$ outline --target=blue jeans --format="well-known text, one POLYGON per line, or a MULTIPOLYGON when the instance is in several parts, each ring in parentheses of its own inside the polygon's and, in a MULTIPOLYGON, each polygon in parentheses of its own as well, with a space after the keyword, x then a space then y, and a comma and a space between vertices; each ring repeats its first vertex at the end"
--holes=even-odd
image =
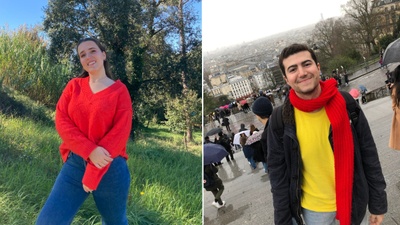
POLYGON ((322 225, 320 224, 329 225, 336 225, 340 223, 336 221, 336 212, 316 212, 306 209, 302 208, 303 218, 304 216, 304 222, 308 225, 322 225))
MULTIPOLYGON (((86 162, 79 156, 75 154, 71 154, 63 166, 56 180, 52 190, 36 221, 36 225, 67 225, 71 224, 75 215, 78 211, 80 207, 89 195, 84 191, 82 181, 86 165, 86 162)), ((102 218, 102 225, 128 225, 126 210, 130 180, 130 174, 125 159, 121 157, 116 157, 112 162, 107 172, 103 177, 96 190, 92 192, 94 200, 102 218)))
MULTIPOLYGON (((336 220, 336 212, 316 212, 303 208, 302 207, 302 212, 305 224, 310 225, 318 225, 322 224, 329 225, 339 225, 339 221, 336 220)), ((367 214, 366 214, 363 219, 363 220, 360 225, 367 225, 368 223, 368 219, 367 214)))
POLYGON ((247 158, 252 168, 252 169, 256 169, 257 167, 257 165, 253 157, 248 157, 250 158, 247 158))
POLYGON ((264 170, 267 174, 268 170, 268 167, 266 162, 262 162, 264 169, 264 170))

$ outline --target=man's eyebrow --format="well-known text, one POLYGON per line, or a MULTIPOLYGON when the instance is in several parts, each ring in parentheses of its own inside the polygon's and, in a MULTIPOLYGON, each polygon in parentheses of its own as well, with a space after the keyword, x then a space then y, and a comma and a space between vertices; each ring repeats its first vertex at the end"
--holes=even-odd
POLYGON ((288 67, 287 68, 288 71, 290 68, 297 68, 298 67, 297 64, 293 64, 295 65, 292 65, 288 67))
POLYGON ((312 62, 312 60, 310 59, 304 61, 300 64, 308 63, 306 62, 312 62))
MULTIPOLYGON (((300 64, 302 65, 309 62, 313 62, 312 61, 311 59, 309 59, 302 61, 300 64)), ((286 69, 289 70, 291 68, 295 68, 299 66, 296 64, 295 64, 290 66, 286 69)))

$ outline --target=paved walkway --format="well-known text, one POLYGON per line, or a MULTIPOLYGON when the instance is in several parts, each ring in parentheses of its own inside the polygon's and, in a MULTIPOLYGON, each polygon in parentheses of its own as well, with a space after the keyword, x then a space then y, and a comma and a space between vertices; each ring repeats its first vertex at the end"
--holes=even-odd
MULTIPOLYGON (((246 224, 273 224, 273 217, 272 196, 270 190, 270 185, 268 175, 264 173, 261 163, 257 169, 252 171, 247 161, 244 157, 243 152, 241 151, 235 153, 235 161, 229 163, 223 160, 223 164, 219 169, 219 175, 224 182, 225 190, 222 196, 223 200, 227 202, 227 206, 218 210, 211 205, 213 197, 211 192, 204 191, 203 195, 204 221, 204 225, 225 224, 239 225, 246 224)), ((387 147, 389 136, 392 117, 391 101, 389 96, 366 103, 362 108, 368 119, 378 149, 383 171, 387 184, 387 190, 389 207, 383 225, 400 225, 400 151, 391 150, 387 147)), ((384 86, 386 69, 380 69, 378 64, 370 66, 368 70, 364 69, 356 72, 349 77, 350 81, 349 85, 340 87, 341 90, 346 91, 356 88, 361 84, 365 86, 370 91, 384 86)), ((252 112, 246 114, 241 112, 230 116, 232 132, 237 132, 242 122, 248 127, 252 123, 261 130, 264 126, 257 120, 252 112)), ((204 128, 204 133, 213 127, 218 126, 217 122, 214 124, 207 124, 204 128)), ((398 64, 390 64, 388 68, 391 72, 398 64)), ((282 103, 278 99, 277 106, 282 103)))
MULTIPOLYGON (((213 198, 212 193, 204 190, 203 196, 204 220, 204 225, 225 224, 237 225, 250 224, 273 224, 273 217, 272 196, 270 190, 269 176, 263 172, 261 162, 257 169, 252 171, 247 161, 244 157, 243 152, 240 151, 234 154, 236 160, 229 163, 223 160, 223 165, 219 167, 219 175, 224 182, 225 188, 222 198, 227 203, 226 207, 218 209, 211 205, 213 198)), ((386 97, 369 102, 369 103, 361 106, 368 119, 378 149, 383 171, 387 184, 387 189, 389 210, 382 225, 400 225, 400 151, 391 150, 387 146, 389 137, 392 114, 390 97, 386 97)))

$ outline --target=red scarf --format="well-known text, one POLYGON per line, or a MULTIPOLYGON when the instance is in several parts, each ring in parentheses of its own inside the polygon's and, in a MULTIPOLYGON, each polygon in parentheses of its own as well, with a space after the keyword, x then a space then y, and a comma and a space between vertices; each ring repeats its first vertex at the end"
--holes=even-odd
POLYGON ((321 93, 319 97, 315 99, 307 100, 302 99, 297 96, 292 88, 289 94, 289 99, 293 106, 302 111, 307 112, 311 112, 324 107, 331 124, 333 137, 333 143, 335 166, 336 201, 337 213, 337 218, 340 222, 341 225, 351 225, 351 219, 352 192, 353 184, 354 156, 354 148, 353 137, 350 124, 350 120, 347 112, 345 100, 336 87, 337 83, 335 79, 329 79, 324 82, 320 81, 321 89, 321 93))

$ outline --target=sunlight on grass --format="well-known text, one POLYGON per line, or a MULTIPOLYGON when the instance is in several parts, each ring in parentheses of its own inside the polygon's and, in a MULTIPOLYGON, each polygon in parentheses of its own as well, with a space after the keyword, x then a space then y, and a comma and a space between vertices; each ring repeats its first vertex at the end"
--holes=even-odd
MULTIPOLYGON (((164 130, 158 131, 152 128, 154 135, 149 134, 142 139, 135 142, 129 141, 128 146, 129 159, 128 164, 131 174, 131 186, 128 204, 128 214, 129 224, 202 224, 201 208, 202 198, 201 173, 201 145, 192 145, 188 151, 184 150, 183 145, 180 141, 182 136, 164 130)), ((62 165, 58 149, 60 140, 54 126, 26 118, 22 118, 0 114, 0 165, 0 212, 1 224, 33 224, 51 189, 62 165)), ((100 216, 96 208, 92 197, 89 197, 76 215, 72 224, 88 224, 93 225, 101 224, 100 216)), ((196 142, 201 143, 201 132, 194 132, 196 142)))

